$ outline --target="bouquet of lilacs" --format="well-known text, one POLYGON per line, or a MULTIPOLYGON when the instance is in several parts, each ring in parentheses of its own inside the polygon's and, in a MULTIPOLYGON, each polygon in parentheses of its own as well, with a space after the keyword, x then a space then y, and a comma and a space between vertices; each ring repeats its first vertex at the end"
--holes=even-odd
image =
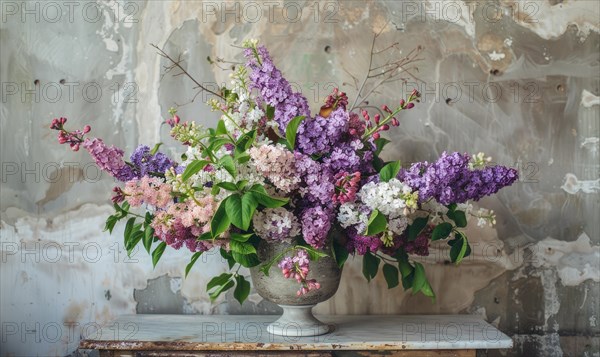
POLYGON ((167 247, 189 249, 191 256, 186 275, 203 252, 218 248, 232 272, 212 278, 207 287, 211 299, 234 287, 234 296, 242 303, 249 295, 250 285, 239 271, 240 267, 260 266, 265 275, 276 263, 286 278, 298 280, 300 296, 320 288, 319 282, 308 278, 310 262, 330 254, 341 268, 350 254, 363 256, 363 272, 368 281, 375 277, 380 267, 390 288, 402 284, 404 288, 434 297, 422 265, 410 257, 427 255, 430 242, 445 239, 450 246, 450 260, 457 263, 470 254, 469 242, 462 229, 467 225, 467 215, 473 215, 483 224, 494 223, 494 212, 472 210, 469 201, 475 201, 515 182, 518 173, 513 169, 501 166, 490 166, 483 154, 443 153, 436 162, 419 162, 402 168, 400 161, 385 162, 378 156, 389 141, 380 134, 399 125, 399 114, 414 107, 420 96, 416 90, 392 108, 385 106, 373 112, 350 110, 347 95, 335 89, 326 99, 318 114, 311 115, 307 99, 295 91, 274 64, 266 48, 254 40, 244 42, 245 65, 238 66, 231 75, 231 86, 220 90, 208 104, 222 115, 216 128, 204 128, 193 121, 182 121, 173 109, 166 123, 172 127, 171 136, 188 148, 178 161, 159 151, 160 146, 139 146, 125 162, 123 150, 106 144, 102 139, 85 137, 91 129, 67 131, 65 118, 54 119, 51 128, 59 131, 59 142, 69 144, 75 152, 81 147, 88 151, 100 168, 125 184, 113 189, 114 214, 107 218, 106 229, 111 232, 118 221, 125 220, 124 243, 130 253, 140 242, 151 255, 155 266, 167 247), (262 243, 288 243, 290 248, 268 261, 259 261, 256 248, 262 243))

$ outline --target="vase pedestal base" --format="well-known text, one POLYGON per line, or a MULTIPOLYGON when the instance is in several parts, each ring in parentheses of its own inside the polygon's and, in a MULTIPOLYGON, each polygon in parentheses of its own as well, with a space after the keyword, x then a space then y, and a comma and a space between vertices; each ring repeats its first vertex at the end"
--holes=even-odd
POLYGON ((316 319, 312 313, 312 308, 316 305, 304 305, 300 306, 284 305, 278 305, 283 308, 283 313, 281 317, 267 327, 267 331, 272 334, 288 337, 297 337, 316 336, 326 334, 332 331, 332 327, 316 319))

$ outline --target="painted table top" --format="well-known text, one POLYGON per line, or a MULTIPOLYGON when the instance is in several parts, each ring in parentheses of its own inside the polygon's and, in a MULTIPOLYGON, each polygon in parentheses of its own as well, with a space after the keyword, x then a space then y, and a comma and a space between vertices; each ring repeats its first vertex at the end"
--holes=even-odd
POLYGON ((320 320, 334 326, 334 331, 327 335, 308 337, 285 337, 273 335, 267 332, 266 326, 278 318, 273 315, 125 315, 113 321, 98 331, 89 331, 85 339, 81 341, 80 348, 108 350, 185 350, 189 351, 210 350, 304 350, 421 350, 444 349, 498 349, 511 348, 513 344, 511 339, 478 316, 464 315, 406 315, 402 316, 386 315, 323 315, 317 316, 320 320))

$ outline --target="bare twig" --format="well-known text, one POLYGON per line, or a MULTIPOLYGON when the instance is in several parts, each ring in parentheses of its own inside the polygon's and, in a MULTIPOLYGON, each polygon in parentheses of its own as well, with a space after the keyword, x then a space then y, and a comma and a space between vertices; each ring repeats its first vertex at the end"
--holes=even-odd
MULTIPOLYGON (((205 87, 192 76, 179 64, 183 61, 179 55, 178 60, 175 60, 171 57, 163 50, 154 44, 149 44, 153 47, 158 51, 159 55, 169 60, 172 64, 169 66, 165 66, 165 74, 173 69, 177 68, 182 72, 174 75, 185 75, 197 85, 197 87, 220 98, 224 99, 223 95, 219 93, 213 91, 205 87)), ((196 98, 198 94, 192 100, 192 102, 196 98)))
MULTIPOLYGON (((369 62, 369 68, 361 82, 356 96, 350 110, 354 110, 360 106, 364 108, 364 104, 368 97, 374 93, 377 93, 377 89, 383 84, 398 81, 407 81, 406 75, 420 82, 423 82, 411 72, 415 71, 418 72, 418 68, 412 65, 422 60, 419 56, 422 51, 421 45, 412 50, 405 56, 396 60, 389 59, 383 64, 375 65, 375 57, 384 53, 392 49, 398 49, 399 43, 396 42, 380 50, 375 49, 377 40, 384 30, 389 24, 389 22, 374 35, 371 47, 369 62), (371 86, 370 81, 374 81, 371 86)), ((351 76, 356 82, 356 77, 351 76)))

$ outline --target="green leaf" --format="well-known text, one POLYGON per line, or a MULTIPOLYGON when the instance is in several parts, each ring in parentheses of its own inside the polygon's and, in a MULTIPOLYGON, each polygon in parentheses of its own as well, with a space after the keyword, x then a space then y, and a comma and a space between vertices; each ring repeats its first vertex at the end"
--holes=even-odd
POLYGON ((211 141, 210 145, 208 147, 208 151, 210 152, 214 152, 220 149, 223 145, 228 144, 233 144, 233 143, 230 138, 223 137, 219 137, 211 141))
POLYGON ((213 301, 222 293, 232 288, 235 284, 233 280, 229 280, 228 282, 223 285, 219 286, 214 290, 211 292, 209 292, 209 296, 211 299, 211 301, 213 301))
POLYGON ((238 181, 236 185, 237 189, 241 191, 242 190, 247 186, 248 182, 248 180, 240 180, 242 181, 238 181))
POLYGON ((146 212, 144 220, 144 226, 145 228, 152 223, 152 221, 154 217, 150 212, 146 212))
POLYGON ((256 136, 256 130, 252 130, 252 131, 246 133, 241 136, 236 143, 236 153, 238 154, 242 154, 244 153, 251 147, 255 140, 256 136))
POLYGON ((412 224, 408 227, 408 240, 411 241, 415 240, 417 237, 425 227, 426 226, 429 219, 429 216, 425 217, 419 217, 415 219, 414 220, 412 224))
POLYGON ((435 294, 427 279, 426 279, 420 291, 426 296, 431 297, 434 302, 435 302, 435 294))
POLYGON ((372 236, 380 233, 384 231, 387 227, 387 219, 384 214, 375 209, 370 216, 365 234, 367 236, 372 236))
POLYGON ((227 134, 227 131, 224 120, 222 119, 221 118, 218 122, 215 133, 217 135, 223 135, 227 134))
POLYGON ((233 160, 232 156, 228 155, 224 155, 219 161, 221 165, 231 176, 235 178, 237 174, 234 161, 233 160))
POLYGON ((415 262, 413 283, 412 286, 412 293, 413 295, 420 291, 424 285, 427 280, 424 268, 421 263, 415 262))
POLYGON ((227 230, 230 226, 231 222, 226 212, 225 207, 229 197, 220 203, 220 204, 211 221, 211 234, 213 238, 215 238, 227 230))
POLYGON ((233 259, 238 263, 245 267, 249 268, 252 267, 256 266, 260 264, 260 260, 259 260, 257 255, 255 254, 247 254, 247 255, 236 252, 232 252, 233 259))
POLYGON ((339 268, 340 267, 341 268, 347 260, 348 256, 349 258, 349 253, 345 246, 344 246, 340 244, 335 240, 333 242, 333 255, 336 262, 339 268))
POLYGON ((444 222, 439 224, 433 229, 431 240, 434 241, 438 240, 445 239, 449 236, 452 231, 453 227, 451 223, 445 222, 444 222))
POLYGON ((362 272, 365 277, 369 282, 377 275, 378 269, 380 262, 380 258, 377 257, 369 252, 367 252, 363 257, 363 263, 362 272))
POLYGON ((288 148, 293 151, 295 147, 295 145, 298 127, 305 118, 305 116, 298 116, 294 118, 288 123, 288 124, 286 128, 286 137, 288 145, 288 148))
POLYGON ((226 208, 227 215, 235 226, 243 230, 248 230, 252 217, 258 205, 258 203, 252 193, 247 193, 242 196, 239 194, 235 194, 228 197, 225 208, 226 208))
POLYGON ((384 138, 380 138, 375 140, 376 149, 375 154, 376 155, 378 156, 382 151, 387 144, 391 142, 390 140, 384 138))
POLYGON ((197 173, 201 170, 205 168, 209 163, 209 161, 203 160, 196 160, 194 161, 193 161, 187 166, 182 175, 182 181, 186 181, 192 176, 197 173))
POLYGON ((141 241, 144 236, 144 232, 140 231, 141 230, 136 230, 131 236, 130 241, 129 239, 128 244, 126 247, 128 256, 130 256, 131 253, 137 244, 141 241))
POLYGON ((383 167, 379 173, 379 174, 381 181, 386 182, 390 181, 391 179, 396 177, 399 172, 401 168, 401 165, 400 161, 394 161, 387 164, 383 167))
POLYGON ((157 145, 156 143, 152 149, 151 148, 150 155, 155 155, 158 151, 161 145, 162 147, 163 143, 157 143, 157 145))
POLYGON ((215 196, 219 194, 221 189, 218 185, 213 185, 213 187, 211 189, 211 195, 215 196))
POLYGON ((202 254, 204 252, 197 252, 193 254, 190 261, 186 266, 185 271, 185 277, 187 277, 189 273, 189 272, 198 259, 202 254))
POLYGON ((256 201, 263 206, 269 208, 275 208, 283 206, 289 202, 289 199, 285 198, 276 198, 269 196, 264 187, 258 184, 256 184, 247 192, 251 192, 256 201))
POLYGON ((215 287, 224 285, 224 284, 230 280, 233 275, 230 273, 222 273, 222 274, 211 279, 208 283, 206 288, 208 292, 209 291, 215 287))
POLYGON ((220 251, 221 256, 225 259, 226 259, 228 263, 229 269, 232 269, 236 262, 231 253, 221 248, 220 251))
POLYGON ((127 222, 124 231, 124 241, 125 247, 127 247, 132 233, 134 224, 136 219, 135 217, 131 217, 127 222))
POLYGON ((231 191, 237 191, 238 189, 238 188, 235 183, 229 182, 221 182, 216 185, 224 189, 231 191))
POLYGON ((244 242, 240 242, 235 240, 231 240, 230 243, 230 247, 232 252, 234 253, 238 253, 243 255, 256 254, 256 250, 254 246, 250 243, 244 242))
POLYGON ((457 207, 457 204, 455 203, 453 203, 447 206, 445 207, 447 207, 449 211, 455 211, 457 207))
POLYGON ((225 209, 228 217, 233 225, 243 230, 241 199, 241 195, 237 194, 230 195, 224 202, 225 204, 225 209))
POLYGON ((372 162, 373 168, 374 168, 376 172, 380 172, 382 168, 383 168, 385 164, 384 161, 380 158, 376 156, 373 160, 372 162))
POLYGON ((253 235, 252 233, 246 234, 235 233, 231 233, 231 235, 230 239, 233 240, 240 242, 245 242, 249 240, 253 235))
POLYGON ((163 254, 166 247, 167 246, 165 242, 161 242, 155 249, 152 253, 152 259, 153 267, 155 267, 163 254))
POLYGON ((147 226, 144 231, 143 245, 147 252, 150 253, 151 247, 153 242, 154 234, 154 230, 151 226, 147 226))
POLYGON ((407 277, 413 273, 414 269, 412 265, 406 260, 399 260, 399 269, 402 276, 403 277, 407 277))
POLYGON ((273 107, 269 105, 267 105, 266 112, 266 117, 270 120, 272 120, 274 118, 275 114, 275 107, 273 107))
POLYGON ((114 215, 112 215, 107 218, 104 230, 102 231, 109 231, 111 234, 114 228, 119 219, 114 215))
POLYGON ((456 210, 458 211, 454 211, 454 213, 453 218, 451 218, 456 224, 457 227, 461 227, 462 228, 467 226, 467 222, 466 215, 464 211, 456 210))
POLYGON ((322 251, 309 246, 305 246, 304 245, 300 246, 296 246, 297 248, 305 250, 309 256, 309 259, 313 261, 317 261, 321 258, 329 256, 328 254, 322 251))
POLYGON ((239 275, 235 277, 236 283, 236 287, 234 291, 234 297, 241 305, 246 300, 249 295, 250 291, 250 282, 246 281, 244 277, 240 275, 239 275))
POLYGON ((447 243, 451 245, 450 256, 452 262, 458 265, 467 254, 467 252, 470 253, 470 247, 466 238, 463 234, 456 234, 456 238, 451 241, 447 243))
POLYGON ((398 269, 394 266, 390 264, 387 263, 383 265, 382 271, 383 273, 389 289, 393 288, 399 285, 399 280, 398 269))

